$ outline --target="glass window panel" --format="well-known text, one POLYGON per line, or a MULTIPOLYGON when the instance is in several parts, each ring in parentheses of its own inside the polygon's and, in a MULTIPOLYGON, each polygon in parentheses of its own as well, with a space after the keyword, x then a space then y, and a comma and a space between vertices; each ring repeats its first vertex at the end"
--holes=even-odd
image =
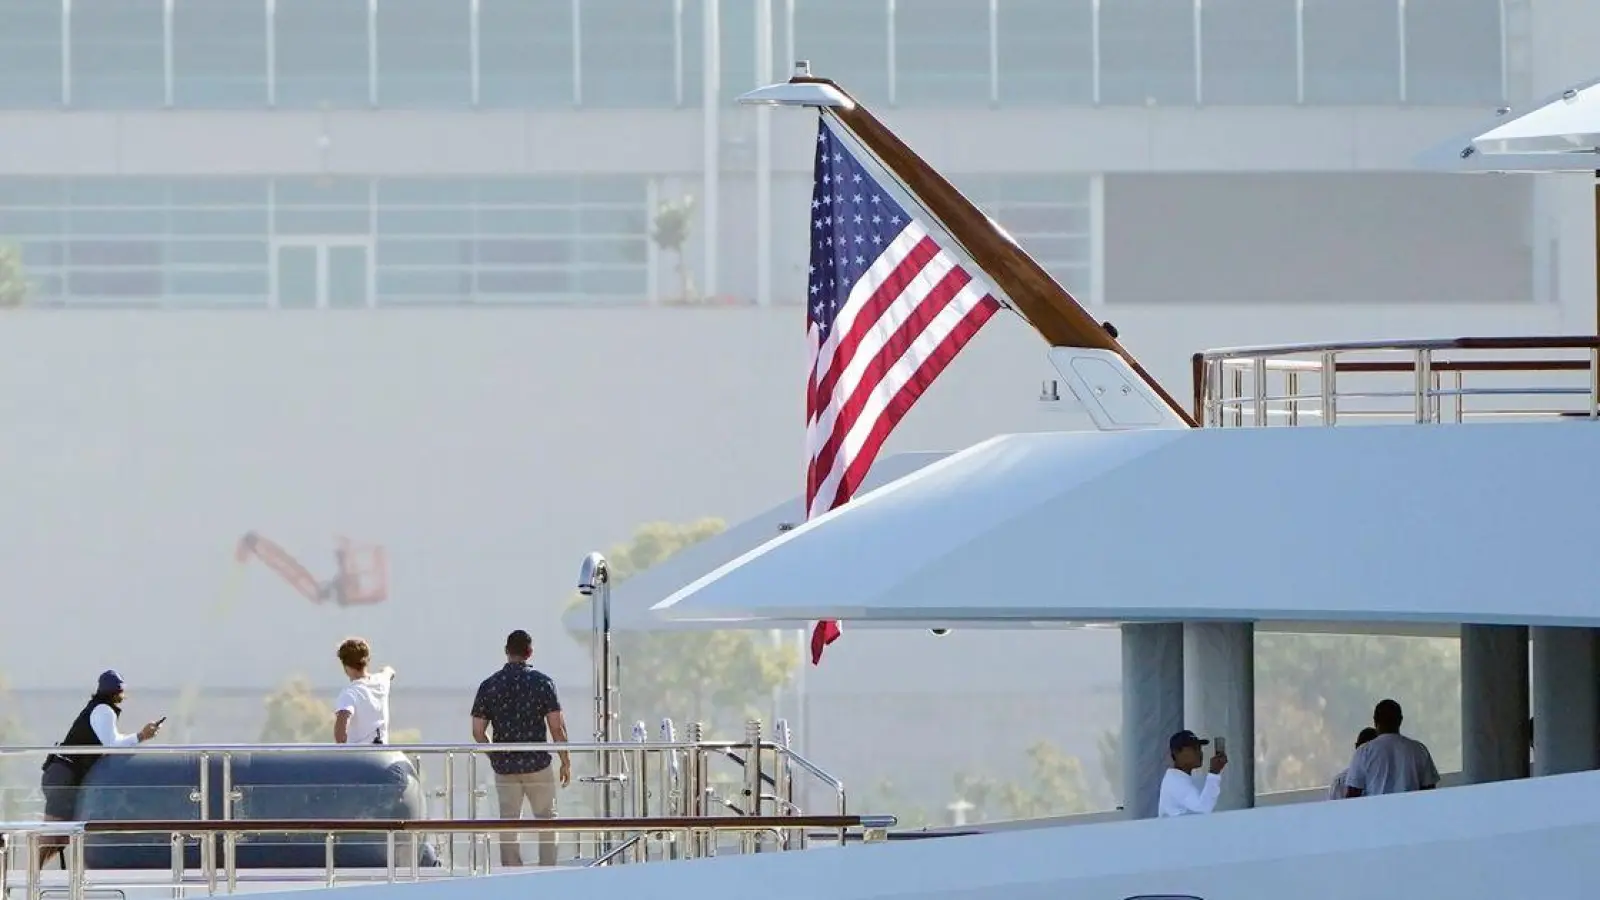
POLYGON ((470 3, 465 0, 381 0, 377 6, 378 97, 380 106, 449 108, 469 106, 471 100, 471 30, 470 3))
POLYGON ((543 0, 531 3, 526 0, 480 0, 480 102, 482 106, 511 108, 569 106, 574 102, 572 20, 572 4, 566 0, 543 0))
POLYGON ((1398 5, 1396 0, 1303 0, 1305 53, 1304 57, 1306 102, 1325 104, 1393 104, 1399 101, 1399 60, 1398 5))
POLYGON ((896 103, 903 105, 954 106, 986 105, 990 100, 990 31, 989 0, 898 0, 895 22, 896 103))
POLYGON ((583 239, 576 242, 577 260, 580 264, 616 264, 623 263, 637 265, 643 264, 647 257, 648 238, 642 236, 635 238, 597 238, 583 239))
POLYGON ((632 299, 641 299, 648 293, 648 277, 644 267, 606 267, 584 269, 577 272, 577 291, 581 294, 600 297, 614 297, 632 299))
POLYGON ((56 267, 62 265, 65 259, 65 250, 62 243, 54 241, 23 241, 21 244, 22 258, 25 265, 31 267, 56 267))
POLYGON ((69 209, 67 216, 67 226, 70 233, 79 236, 110 235, 140 235, 165 234, 167 230, 167 211, 163 208, 137 210, 121 209, 69 209))
POLYGON ((1047 267, 1064 263, 1073 263, 1088 259, 1090 252, 1090 238, 1086 235, 1079 237, 1063 237, 1043 235, 1018 236, 1019 244, 1047 267))
POLYGON ((32 287, 31 298, 34 301, 52 300, 60 297, 64 294, 65 281, 64 277, 58 274, 46 274, 30 273, 28 277, 32 287))
POLYGON ((93 271, 77 270, 67 273, 65 281, 66 293, 74 297, 134 298, 156 300, 164 293, 162 272, 154 269, 125 269, 106 271, 93 271))
POLYGON ((1501 0, 1406 0, 1406 20, 1407 103, 1472 106, 1498 104, 1503 101, 1501 11, 1501 0))
POLYGON ((28 177, 17 177, 13 178, 0 178, 0 207, 9 206, 53 207, 61 205, 66 194, 66 183, 63 179, 28 177))
POLYGON ((275 216, 275 233, 288 235, 369 234, 369 215, 366 210, 332 209, 278 209, 275 216))
POLYGON ((578 199, 585 203, 606 202, 643 203, 647 195, 646 179, 636 175, 618 175, 614 176, 585 176, 578 183, 578 199))
POLYGON ((1039 233, 1043 232, 1066 234, 1088 233, 1088 208, 1050 204, 1030 205, 999 205, 990 213, 1011 233, 1039 233))
POLYGON ((166 274, 166 289, 168 293, 181 296, 213 296, 221 298, 236 297, 266 298, 269 291, 269 274, 264 266, 256 270, 236 269, 232 270, 200 271, 171 270, 166 274))
POLYGON ((473 276, 470 269, 384 268, 379 266, 375 276, 377 294, 382 302, 391 300, 458 303, 471 297, 473 276))
POLYGON ((1108 104, 1148 105, 1193 105, 1195 101, 1194 8, 1192 0, 1117 0, 1101 4, 1101 102, 1108 104))
MULTIPOLYGON (((995 202, 1014 202, 1030 204, 1049 202, 1064 204, 1088 204, 1090 178, 1074 175, 1052 174, 1014 174, 991 176, 977 180, 977 195, 990 198, 995 202)), ((969 179, 963 177, 962 182, 966 183, 969 179)))
POLYGON ((367 207, 369 195, 369 182, 360 178, 308 178, 310 179, 286 178, 277 180, 274 186, 276 206, 281 207, 367 207))
POLYGON ((888 98, 888 5, 886 0, 795 0, 794 41, 796 58, 810 60, 814 72, 837 81, 866 103, 884 103, 888 98))
POLYGON ((383 235, 472 235, 476 230, 473 210, 465 208, 396 209, 379 209, 377 213, 377 233, 383 235))
POLYGON ((390 266, 439 266, 454 267, 472 264, 473 243, 469 240, 457 239, 423 240, 383 238, 376 241, 376 264, 381 267, 390 266))
POLYGON ((405 178, 401 179, 381 179, 375 183, 377 204, 381 206, 471 206, 474 199, 474 182, 468 179, 456 178, 405 178))
POLYGON ((267 22, 265 0, 175 0, 173 8, 173 79, 174 105, 181 108, 247 109, 264 107, 267 102, 267 22))
POLYGON ((532 296, 550 294, 566 295, 571 293, 572 273, 568 268, 555 268, 536 270, 481 270, 477 276, 477 293, 484 295, 519 295, 532 296))
MULTIPOLYGON (((491 205, 565 204, 577 201, 579 183, 584 179, 571 176, 484 179, 476 181, 476 195, 480 204, 491 205)), ((598 179, 591 179, 591 183, 597 183, 598 179)))
POLYGON ((519 265, 568 264, 573 256, 571 240, 564 239, 488 239, 476 241, 476 256, 480 265, 519 265))
POLYGON ((999 0, 997 29, 999 93, 1001 105, 1087 105, 1093 102, 1094 61, 1092 0, 999 0))
POLYGON ((73 206, 116 207, 142 206, 163 207, 167 204, 169 195, 168 182, 158 178, 130 178, 97 177, 70 180, 67 186, 68 203, 73 206))
POLYGON ((113 241, 91 240, 76 240, 65 243, 66 254, 64 261, 66 265, 80 267, 107 267, 160 266, 163 260, 163 246, 160 242, 147 240, 127 240, 113 241))
POLYGON ((0 82, 0 108, 52 108, 62 102, 61 68, 62 4, 53 0, 0 0, 0 82))
POLYGON ((505 209, 490 209, 480 208, 477 212, 477 230, 481 235, 564 235, 572 233, 576 229, 577 219, 576 211, 571 208, 552 208, 505 209))
MULTIPOLYGON (((672 106, 676 104, 675 59, 675 13, 673 0, 584 0, 580 5, 580 27, 582 79, 581 99, 584 106, 627 108, 672 106)), ((751 32, 747 31, 744 36, 748 42, 751 32)))
POLYGON ((295 108, 353 108, 369 106, 370 101, 368 71, 368 8, 366 0, 276 0, 275 33, 276 101, 279 106, 295 108))
MULTIPOLYGON (((788 76, 793 60, 787 60, 783 33, 785 18, 783 0, 773 0, 772 5, 772 65, 770 73, 758 74, 757 10, 754 2, 722 3, 719 23, 722 86, 721 95, 723 102, 732 103, 740 94, 788 76)), ((704 63, 702 48, 704 0, 684 0, 682 31, 683 39, 684 105, 699 104, 703 89, 704 63)))
POLYGON ((0 240, 9 240, 28 235, 52 235, 60 233, 64 226, 64 216, 60 210, 18 209, 0 207, 0 240))
POLYGON ((1202 8, 1202 29, 1203 101, 1207 104, 1292 104, 1297 102, 1296 0, 1204 0, 1202 8))
POLYGON ((606 235, 620 235, 645 234, 649 232, 648 215, 642 207, 586 207, 578 210, 578 233, 583 234, 606 235))
POLYGON ((180 240, 170 240, 165 251, 168 264, 177 265, 232 266, 267 266, 269 254, 267 240, 180 240))
POLYGON ((268 212, 264 206, 253 209, 197 209, 175 208, 169 212, 169 232, 178 235, 231 236, 265 234, 269 231, 268 212))
POLYGON ((74 0, 71 18, 71 105, 75 107, 112 109, 159 108, 165 104, 164 25, 162 0, 74 0))
POLYGON ((173 205, 187 207, 264 207, 268 204, 269 184, 268 179, 250 178, 195 178, 174 180, 168 183, 167 189, 173 205))

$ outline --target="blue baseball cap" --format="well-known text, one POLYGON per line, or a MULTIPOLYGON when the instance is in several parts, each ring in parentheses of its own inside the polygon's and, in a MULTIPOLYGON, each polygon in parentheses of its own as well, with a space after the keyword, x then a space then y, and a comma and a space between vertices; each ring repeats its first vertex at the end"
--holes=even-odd
POLYGON ((114 670, 107 670, 99 675, 97 693, 104 694, 114 694, 120 692, 124 689, 124 682, 120 675, 114 670))
POLYGON ((1199 748, 1206 746, 1210 743, 1208 740, 1199 738, 1196 734, 1189 730, 1182 730, 1172 735, 1169 741, 1169 751, 1175 753, 1182 749, 1193 747, 1199 748))

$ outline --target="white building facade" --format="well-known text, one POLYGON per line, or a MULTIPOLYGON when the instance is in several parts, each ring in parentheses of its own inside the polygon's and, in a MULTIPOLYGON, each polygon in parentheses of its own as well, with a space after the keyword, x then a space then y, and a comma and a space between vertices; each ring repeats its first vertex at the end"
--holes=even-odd
POLYGON ((369 307, 670 302, 680 294, 676 254, 649 237, 660 202, 692 194, 701 208, 682 256, 699 293, 727 303, 787 304, 802 284, 810 122, 735 106, 737 93, 785 74, 797 57, 856 92, 1000 221, 1081 298, 1107 307, 1175 312, 1201 305, 1302 308, 1569 305, 1586 317, 1594 281, 1586 206, 1524 178, 1451 178, 1414 172, 1411 157, 1439 139, 1587 74, 1580 51, 1600 38, 1600 7, 1573 0, 0 0, 0 240, 20 243, 38 304, 70 306, 369 307))

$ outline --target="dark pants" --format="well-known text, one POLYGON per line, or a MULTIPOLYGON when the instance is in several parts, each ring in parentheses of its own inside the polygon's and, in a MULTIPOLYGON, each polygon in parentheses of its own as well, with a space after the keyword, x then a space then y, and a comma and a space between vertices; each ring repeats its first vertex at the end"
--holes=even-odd
POLYGON ((41 788, 45 801, 44 814, 46 818, 61 821, 69 821, 75 818, 79 786, 82 780, 76 770, 67 762, 58 760, 51 760, 44 766, 41 776, 41 788))

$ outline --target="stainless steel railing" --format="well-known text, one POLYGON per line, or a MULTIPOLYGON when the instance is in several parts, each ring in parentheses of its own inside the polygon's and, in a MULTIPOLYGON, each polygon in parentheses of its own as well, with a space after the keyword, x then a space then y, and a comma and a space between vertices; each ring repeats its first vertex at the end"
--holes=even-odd
MULTIPOLYGON (((342 879, 336 863, 336 838, 342 834, 383 834, 387 861, 382 879, 391 883, 402 879, 397 837, 404 834, 411 839, 410 856, 405 875, 413 882, 424 878, 418 849, 423 835, 434 833, 462 833, 485 846, 482 867, 471 870, 468 875, 490 874, 493 862, 487 846, 495 834, 531 832, 612 831, 631 835, 606 854, 587 863, 592 866, 621 862, 630 848, 644 849, 652 836, 669 836, 680 844, 716 847, 716 842, 695 841, 692 837, 730 833, 776 833, 789 827, 861 830, 864 842, 881 840, 883 832, 894 824, 893 817, 834 816, 649 817, 531 820, 327 820, 189 821, 0 823, 0 832, 26 856, 25 890, 28 900, 43 900, 44 877, 38 860, 46 839, 64 844, 65 876, 69 900, 83 900, 86 890, 150 886, 106 879, 91 880, 85 853, 87 839, 95 835, 168 835, 172 851, 172 882, 176 896, 186 877, 186 840, 222 836, 224 849, 221 867, 209 856, 202 863, 201 878, 209 895, 237 892, 241 881, 237 865, 237 841, 245 835, 311 834, 324 836, 324 867, 317 877, 327 886, 336 886, 342 879)), ((8 875, 0 868, 0 885, 8 885, 8 875)), ((275 882, 292 879, 281 873, 270 877, 275 882)))
POLYGON ((1195 419, 1210 427, 1319 424, 1327 426, 1350 421, 1432 424, 1534 417, 1600 419, 1600 337, 1586 336, 1501 337, 1279 345, 1211 350, 1193 355, 1195 419))

